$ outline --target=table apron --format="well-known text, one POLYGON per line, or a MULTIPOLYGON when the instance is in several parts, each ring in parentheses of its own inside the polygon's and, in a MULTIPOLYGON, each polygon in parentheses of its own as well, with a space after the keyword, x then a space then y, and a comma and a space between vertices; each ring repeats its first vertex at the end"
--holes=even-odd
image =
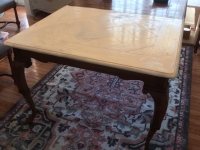
MULTIPOLYGON (((46 54, 35 52, 24 50, 14 48, 13 50, 14 52, 14 59, 15 61, 19 61, 27 63, 27 60, 30 60, 30 58, 33 58, 42 62, 46 62, 44 63, 51 62, 66 65, 68 65, 74 67, 85 69, 94 71, 108 74, 117 76, 122 79, 129 80, 140 80, 144 82, 144 90, 148 92, 154 90, 152 91, 158 92, 165 93, 168 88, 168 79, 166 78, 154 76, 146 74, 139 73, 121 69, 117 68, 114 68, 109 66, 105 66, 97 64, 90 63, 79 60, 75 60, 73 59, 60 57, 46 54)), ((29 66, 31 65, 27 65, 27 69, 29 66)))

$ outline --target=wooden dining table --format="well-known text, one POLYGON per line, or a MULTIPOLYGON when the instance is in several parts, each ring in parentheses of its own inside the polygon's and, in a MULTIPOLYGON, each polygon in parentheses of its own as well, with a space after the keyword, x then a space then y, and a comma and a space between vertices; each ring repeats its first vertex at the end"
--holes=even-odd
POLYGON ((163 119, 165 115, 168 104, 168 79, 176 77, 178 73, 179 61, 181 49, 184 21, 185 12, 187 0, 172 0, 165 4, 157 4, 150 0, 126 0, 128 1, 114 0, 108 1, 103 3, 96 0, 96 3, 88 4, 90 1, 75 0, 70 5, 64 7, 33 25, 29 28, 6 41, 4 44, 13 48, 14 58, 12 65, 12 70, 14 81, 18 88, 20 93, 24 96, 32 111, 32 115, 27 118, 27 123, 31 123, 36 115, 37 112, 25 78, 24 70, 32 65, 31 58, 47 63, 52 62, 114 75, 118 76, 123 79, 142 80, 144 83, 143 93, 150 93, 153 98, 155 103, 154 114, 146 140, 145 149, 149 150, 149 142, 157 130, 159 130, 163 119))

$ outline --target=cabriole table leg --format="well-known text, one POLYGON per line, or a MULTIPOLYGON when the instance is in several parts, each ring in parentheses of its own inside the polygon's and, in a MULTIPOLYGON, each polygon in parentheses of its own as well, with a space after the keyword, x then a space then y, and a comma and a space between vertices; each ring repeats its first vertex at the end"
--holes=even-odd
POLYGON ((12 63, 12 71, 14 82, 17 86, 19 90, 19 93, 21 93, 25 99, 26 101, 30 106, 32 111, 32 115, 31 115, 27 118, 26 123, 31 123, 36 115, 36 111, 34 103, 30 93, 30 91, 27 84, 25 77, 24 69, 30 67, 32 63, 30 58, 26 58, 24 59, 21 55, 20 50, 17 50, 15 49, 13 50, 15 55, 14 60, 12 63))
POLYGON ((149 145, 150 141, 155 133, 156 133, 156 131, 160 129, 164 116, 165 116, 168 105, 168 100, 169 96, 168 87, 166 91, 167 92, 162 93, 158 92, 147 92, 150 93, 154 100, 154 113, 152 121, 150 126, 150 130, 149 130, 145 144, 145 150, 149 150, 149 145))

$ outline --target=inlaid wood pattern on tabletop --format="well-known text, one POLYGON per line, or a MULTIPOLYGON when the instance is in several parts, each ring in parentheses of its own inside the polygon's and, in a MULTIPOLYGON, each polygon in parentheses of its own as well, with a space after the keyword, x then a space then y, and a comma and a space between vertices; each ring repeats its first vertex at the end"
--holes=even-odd
MULTIPOLYGON (((200 55, 195 56, 194 54, 193 59, 192 82, 190 109, 189 133, 188 146, 188 150, 199 150, 200 148, 200 94, 199 90, 200 82, 200 55)), ((7 77, 1 77, 0 80, 0 116, 2 116, 18 101, 21 96, 18 92, 17 88, 14 84, 12 79, 7 77)), ((29 87, 31 87, 41 79, 47 72, 51 70, 55 64, 51 63, 42 63, 38 61, 34 60, 33 61, 32 60, 33 64, 29 69, 26 69, 26 77, 29 87)), ((31 25, 38 21, 46 16, 46 14, 44 13, 40 13, 39 16, 33 18, 28 16, 28 20, 25 12, 25 8, 22 6, 18 6, 17 8, 19 16, 19 18, 21 22, 21 27, 20 31, 17 30, 17 26, 15 24, 11 24, 9 25, 5 28, 0 31, 6 31, 10 33, 10 37, 27 28, 31 25)), ((0 62, 0 71, 7 71, 9 72, 10 70, 7 58, 0 62)), ((14 20, 14 15, 12 10, 10 10, 5 13, 4 17, 0 19, 0 20, 7 19, 14 20)))

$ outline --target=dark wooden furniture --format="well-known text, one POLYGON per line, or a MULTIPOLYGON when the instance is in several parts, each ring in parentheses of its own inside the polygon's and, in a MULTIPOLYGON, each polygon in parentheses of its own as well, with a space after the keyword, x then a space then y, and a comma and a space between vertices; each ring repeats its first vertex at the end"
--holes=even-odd
POLYGON ((14 81, 18 88, 20 93, 22 94, 27 101, 27 102, 30 106, 32 111, 32 115, 27 119, 27 123, 31 123, 36 115, 36 111, 35 106, 25 79, 24 69, 29 67, 32 65, 30 57, 45 63, 48 62, 52 62, 81 68, 114 75, 121 77, 120 78, 129 80, 131 79, 144 81, 144 86, 143 93, 150 93, 154 100, 155 104, 153 120, 152 120, 149 132, 147 137, 145 146, 145 150, 148 150, 149 144, 150 141, 153 136, 157 130, 159 130, 163 119, 165 115, 168 104, 168 79, 166 78, 159 77, 148 75, 137 73, 130 71, 100 65, 88 63, 87 62, 64 58, 40 53, 28 51, 20 49, 15 48, 13 49, 14 53, 14 60, 12 64, 12 69, 14 81))
MULTIPOLYGON (((27 123, 31 123, 36 115, 36 111, 35 106, 25 79, 24 69, 32 66, 31 59, 32 58, 36 59, 42 62, 53 62, 72 66, 95 71, 109 74, 116 75, 123 79, 129 79, 140 80, 144 81, 144 88, 143 92, 151 94, 155 102, 154 114, 152 122, 148 134, 145 145, 145 150, 149 150, 149 143, 151 139, 157 130, 159 130, 168 105, 168 77, 160 77, 159 75, 155 75, 124 69, 121 67, 117 67, 106 65, 101 64, 98 62, 92 62, 84 61, 84 59, 78 59, 78 57, 73 57, 65 56, 58 53, 60 48, 62 53, 66 49, 64 49, 58 45, 57 50, 53 51, 52 49, 53 45, 48 45, 53 42, 47 43, 48 50, 40 47, 47 41, 43 41, 34 36, 30 38, 30 33, 38 34, 35 32, 47 25, 48 20, 51 24, 51 19, 47 19, 44 24, 40 27, 37 23, 35 30, 29 29, 24 32, 24 36, 22 36, 23 33, 17 36, 5 43, 8 45, 13 47, 14 55, 14 60, 12 64, 12 69, 14 80, 20 92, 24 97, 30 106, 32 111, 32 115, 27 119, 27 123), (26 43, 22 40, 27 40, 28 35, 31 40, 35 41, 31 44, 26 43)), ((150 8, 149 5, 150 1, 146 2, 145 0, 139 0, 142 4, 142 1, 144 5, 143 9, 147 11, 143 11, 139 10, 133 6, 133 13, 140 14, 146 14, 150 15, 155 10, 154 16, 164 17, 167 18, 171 16, 176 19, 180 19, 180 23, 184 17, 185 13, 186 4, 187 0, 180 0, 169 1, 174 5, 181 5, 181 7, 173 7, 170 10, 170 5, 159 5, 151 3, 150 8), (162 14, 160 11, 156 12, 157 8, 159 11, 162 7, 163 10, 162 14), (163 13, 165 11, 171 13, 169 14, 163 13), (148 5, 148 7, 145 6, 148 5)), ((90 2, 83 1, 81 2, 76 0, 70 5, 75 6, 80 6, 98 8, 109 9, 113 9, 117 11, 117 6, 112 6, 112 1, 108 1, 104 2, 109 5, 102 5, 103 1, 98 6, 98 3, 86 4, 90 2)), ((180 45, 181 39, 179 39, 179 42, 175 42, 180 45)), ((179 51, 176 52, 177 56, 178 58, 180 54, 177 54, 179 51)), ((70 43, 64 45, 67 47, 70 43)), ((72 49, 77 45, 73 45, 72 49)), ((65 12, 63 8, 62 12, 65 12)), ((47 34, 41 34, 44 36, 47 34)), ((177 68, 178 66, 177 62, 176 64, 177 68)), ((56 16, 54 13, 54 17, 56 16)), ((141 7, 138 8, 142 9, 141 7)))
MULTIPOLYGON (((6 57, 8 57, 9 63, 11 67, 12 61, 12 49, 10 47, 3 45, 4 44, 0 42, 0 59, 2 59, 6 57)), ((12 74, 6 73, 0 73, 0 77, 3 76, 7 76, 12 77, 12 74)))
POLYGON ((17 6, 15 1, 13 0, 0 0, 0 13, 4 12, 12 8, 14 9, 14 10, 16 21, 0 21, 0 23, 2 23, 5 25, 0 26, 0 29, 4 28, 7 24, 12 23, 16 23, 19 29, 20 27, 20 22, 18 18, 16 7, 17 6))

